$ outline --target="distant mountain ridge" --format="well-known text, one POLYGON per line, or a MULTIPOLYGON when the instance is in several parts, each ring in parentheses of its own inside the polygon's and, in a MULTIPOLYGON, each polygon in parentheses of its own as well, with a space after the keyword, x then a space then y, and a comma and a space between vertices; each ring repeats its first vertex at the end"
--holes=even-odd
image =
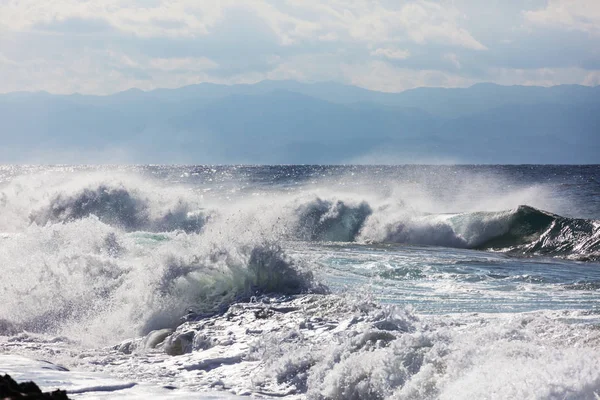
POLYGON ((125 162, 132 163, 253 163, 257 164, 280 163, 420 163, 443 162, 482 163, 600 163, 600 87, 565 85, 551 87, 503 86, 492 84, 478 84, 468 88, 418 88, 399 93, 383 93, 330 82, 309 84, 292 81, 265 81, 252 85, 221 85, 205 83, 174 89, 158 89, 146 92, 133 89, 107 96, 59 95, 20 92, 0 95, 0 117, 3 121, 0 163, 24 162, 69 163, 125 162))

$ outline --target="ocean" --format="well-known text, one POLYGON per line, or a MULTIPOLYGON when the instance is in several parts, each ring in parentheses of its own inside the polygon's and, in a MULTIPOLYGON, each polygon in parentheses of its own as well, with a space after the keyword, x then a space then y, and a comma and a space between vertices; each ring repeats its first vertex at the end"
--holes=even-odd
POLYGON ((426 399, 600 399, 600 166, 479 165, 475 166, 114 166, 0 166, 0 371, 21 380, 34 379, 44 390, 67 389, 71 398, 153 398, 426 399))

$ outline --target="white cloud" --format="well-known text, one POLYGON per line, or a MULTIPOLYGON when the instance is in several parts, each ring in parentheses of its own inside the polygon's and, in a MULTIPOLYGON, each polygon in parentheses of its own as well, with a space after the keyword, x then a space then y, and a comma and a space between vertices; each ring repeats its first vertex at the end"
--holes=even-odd
POLYGON ((35 0, 15 0, 0 3, 0 25, 5 29, 17 31, 32 29, 49 24, 60 24, 72 19, 87 20, 100 20, 117 29, 143 37, 170 36, 194 36, 208 33, 209 29, 222 17, 223 11, 222 2, 202 2, 200 7, 197 2, 187 0, 146 2, 139 0, 99 0, 95 1, 61 0, 42 2, 35 0))
MULTIPOLYGON (((548 40, 547 31, 558 32, 555 28, 590 33, 590 37, 600 33, 600 0, 550 0, 540 8, 540 0, 528 0, 527 4, 538 4, 536 9, 524 10, 512 3, 495 0, 491 6, 483 6, 479 0, 376 0, 222 0, 208 1, 186 0, 56 0, 44 2, 37 0, 0 0, 0 92, 19 90, 45 90, 56 92, 108 93, 133 87, 144 89, 179 86, 208 81, 218 83, 250 83, 265 79, 294 79, 304 81, 334 80, 380 90, 395 91, 420 86, 464 86, 481 81, 552 84, 565 83, 598 84, 600 55, 596 45, 562 40, 562 49, 574 49, 567 58, 555 40, 548 40)), ((582 34, 566 32, 573 37, 582 34)))
POLYGON ((145 37, 167 36, 180 37, 191 37, 208 34, 230 9, 244 9, 256 14, 266 21, 279 36, 283 44, 292 44, 305 39, 343 37, 361 41, 380 42, 409 39, 417 43, 440 42, 480 50, 485 48, 461 25, 461 14, 453 6, 421 0, 406 2, 399 7, 383 7, 379 2, 366 2, 362 0, 342 1, 332 0, 325 2, 309 0, 283 2, 262 0, 221 0, 212 2, 188 0, 178 0, 145 2, 138 0, 99 0, 95 1, 61 0, 42 2, 35 0, 19 0, 0 3, 0 25, 12 30, 24 30, 34 28, 39 24, 61 23, 73 19, 92 19, 101 20, 122 31, 145 37))
POLYGON ((2 53, 0 51, 0 66, 17 66, 20 65, 16 62, 8 58, 2 53))
POLYGON ((397 3, 391 3, 386 7, 382 6, 380 2, 373 2, 357 0, 351 1, 341 1, 331 0, 326 2, 313 0, 295 0, 287 2, 293 6, 287 10, 290 14, 303 15, 307 18, 312 18, 313 32, 335 32, 337 36, 361 42, 382 43, 409 41, 420 44, 435 43, 447 44, 477 50, 486 50, 485 46, 479 42, 461 25, 463 21, 462 14, 448 2, 438 3, 420 0, 397 3))
MULTIPOLYGON (((19 61, 11 60, 0 54, 0 76, 4 77, 0 92, 5 92, 26 90, 31 91, 44 90, 49 92, 66 94, 76 92, 91 94, 107 94, 135 87, 145 90, 155 89, 160 81, 159 87, 174 88, 206 81, 211 81, 228 84, 228 80, 213 77, 207 72, 219 66, 215 62, 206 58, 150 58, 142 56, 135 58, 112 49, 100 51, 88 49, 76 55, 70 54, 63 58, 54 60, 34 59, 19 61)), ((230 77, 241 81, 238 77, 230 77)))
POLYGON ((585 78, 579 83, 581 84, 589 86, 599 86, 600 84, 600 71, 589 71, 585 76, 585 78))
POLYGON ((419 1, 407 4, 395 15, 402 23, 406 28, 408 34, 416 43, 427 43, 430 41, 436 43, 445 43, 476 50, 486 50, 487 48, 473 37, 466 29, 460 26, 461 14, 455 7, 442 6, 446 3, 435 3, 427 1, 419 1))
POLYGON ((523 14, 527 21, 533 24, 549 27, 558 27, 566 29, 586 32, 596 35, 600 35, 600 1, 596 0, 550 0, 545 8, 531 11, 524 11, 523 14))

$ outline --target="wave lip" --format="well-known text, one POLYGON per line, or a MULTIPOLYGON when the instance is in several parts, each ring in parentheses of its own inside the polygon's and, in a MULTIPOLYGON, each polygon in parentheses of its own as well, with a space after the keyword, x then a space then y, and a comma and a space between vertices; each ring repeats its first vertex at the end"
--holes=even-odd
POLYGON ((600 259, 600 221, 564 217, 526 206, 521 206, 509 216, 508 231, 483 243, 479 247, 485 249, 492 249, 501 251, 525 254, 531 254, 561 256, 572 258, 595 260, 600 259))
POLYGON ((359 236, 359 240, 374 243, 396 243, 498 251, 519 254, 531 254, 566 257, 591 261, 600 259, 600 221, 571 218, 564 217, 523 205, 513 210, 494 212, 481 212, 454 214, 436 214, 416 216, 404 216, 391 222, 380 216, 373 221, 367 221, 359 236))

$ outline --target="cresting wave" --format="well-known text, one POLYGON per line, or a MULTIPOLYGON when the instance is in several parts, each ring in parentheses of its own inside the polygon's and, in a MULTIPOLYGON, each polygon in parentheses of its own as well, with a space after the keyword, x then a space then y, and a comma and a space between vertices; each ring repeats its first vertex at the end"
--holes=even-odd
POLYGON ((568 218, 563 217, 527 206, 520 206, 513 210, 498 212, 482 212, 455 214, 429 215, 405 219, 398 221, 368 225, 362 230, 359 239, 375 242, 403 243, 489 250, 509 252, 516 254, 533 254, 574 258, 582 260, 597 260, 600 256, 600 221, 568 218))
POLYGON ((229 200, 205 200, 198 192, 177 186, 163 186, 127 176, 99 176, 15 179, 0 193, 0 229, 3 233, 0 264, 4 266, 3 289, 0 293, 0 314, 6 319, 0 325, 1 331, 27 330, 37 332, 52 332, 97 341, 108 341, 142 334, 154 329, 176 326, 187 308, 192 307, 195 313, 210 313, 225 309, 231 303, 264 293, 304 293, 325 291, 316 282, 312 265, 309 260, 290 259, 283 250, 286 241, 333 241, 367 243, 399 243, 508 251, 521 254, 542 254, 592 260, 599 259, 600 225, 597 221, 565 218, 525 206, 510 211, 438 214, 420 212, 406 202, 394 197, 385 198, 347 193, 340 194, 303 190, 291 193, 272 193, 261 197, 243 196, 229 200))
POLYGON ((4 277, 0 286, 0 336, 23 331, 65 336, 92 345, 136 336, 157 329, 177 326, 186 311, 199 315, 210 315, 221 312, 233 303, 266 293, 291 294, 327 292, 325 288, 317 283, 310 269, 299 260, 290 259, 277 242, 263 235, 238 235, 238 226, 231 226, 228 231, 206 232, 203 228, 213 216, 201 209, 199 197, 182 188, 161 186, 130 178, 107 179, 94 177, 77 182, 22 180, 11 183, 2 193, 1 243, 0 260, 4 277))
POLYGON ((27 187, 21 182, 14 184, 2 193, 3 218, 0 222, 0 231, 21 231, 32 225, 43 226, 69 223, 93 216, 103 223, 123 231, 166 232, 182 231, 187 233, 232 232, 232 227, 237 225, 236 236, 244 236, 252 240, 261 237, 273 240, 286 240, 408 244, 503 251, 518 254, 536 254, 597 260, 600 253, 600 221, 563 217, 522 204, 508 211, 448 213, 424 212, 400 197, 379 197, 348 193, 324 193, 308 191, 270 194, 267 200, 243 197, 226 202, 203 201, 197 193, 177 187, 160 187, 131 177, 94 180, 87 179, 77 184, 44 185, 41 197, 37 192, 40 184, 27 187))
POLYGON ((156 216, 151 216, 148 202, 132 193, 123 187, 111 187, 103 184, 93 189, 86 188, 73 196, 66 196, 59 194, 52 198, 48 205, 32 212, 29 217, 30 221, 38 225, 45 225, 49 223, 68 222, 80 219, 94 215, 103 222, 123 229, 127 231, 137 231, 166 232, 180 229, 186 232, 197 232, 201 230, 208 217, 200 210, 190 210, 190 205, 184 202, 179 201, 163 214, 156 216))
POLYGON ((533 254, 574 258, 581 260, 600 260, 600 221, 568 218, 563 217, 527 206, 519 206, 512 210, 496 212, 476 212, 453 214, 418 214, 412 210, 402 209, 402 203, 375 207, 365 202, 345 202, 341 200, 324 200, 318 197, 295 208, 296 225, 287 236, 307 240, 374 243, 379 244, 388 243, 422 245, 501 251, 517 254, 533 254))
MULTIPOLYGON (((374 212, 369 203, 348 204, 341 200, 326 200, 316 197, 297 206, 293 212, 291 228, 285 236, 295 239, 321 241, 395 243, 509 251, 514 253, 568 256, 584 259, 597 259, 600 251, 600 221, 566 218, 527 206, 520 206, 513 210, 500 212, 481 212, 458 214, 425 215, 414 217, 403 216, 400 220, 389 220, 386 206, 374 212)), ((161 215, 151 218, 148 204, 122 188, 112 188, 102 185, 93 190, 86 189, 72 197, 55 196, 49 205, 31 213, 30 222, 40 225, 51 223, 72 221, 94 215, 103 222, 130 231, 167 232, 177 230, 188 232, 200 232, 215 211, 191 210, 189 204, 180 201, 161 215)))
POLYGON ((278 201, 277 207, 266 214, 262 204, 243 205, 243 220, 236 220, 231 208, 195 209, 192 201, 179 198, 161 210, 153 210, 147 197, 136 191, 129 191, 125 187, 103 185, 84 189, 71 195, 57 194, 44 206, 31 212, 29 218, 30 222, 39 225, 70 222, 93 215, 106 224, 128 231, 168 232, 180 230, 188 233, 199 232, 213 219, 219 230, 229 229, 227 223, 248 224, 252 219, 259 220, 262 231, 250 233, 286 239, 317 241, 392 243, 495 250, 520 254, 536 254, 594 260, 600 256, 600 221, 566 218, 527 206, 519 206, 512 210, 496 212, 477 212, 453 214, 419 214, 409 209, 403 209, 403 203, 390 202, 376 207, 363 200, 318 197, 304 194, 292 199, 284 198, 278 201))

